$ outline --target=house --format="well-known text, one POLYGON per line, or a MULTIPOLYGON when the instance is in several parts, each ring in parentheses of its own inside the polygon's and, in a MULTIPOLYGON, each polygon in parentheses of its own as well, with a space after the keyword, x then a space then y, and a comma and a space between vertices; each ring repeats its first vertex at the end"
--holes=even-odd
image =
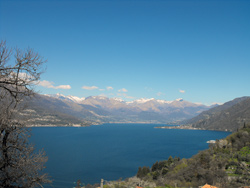
POLYGON ((218 188, 218 187, 207 184, 203 185, 205 186, 201 186, 198 188, 218 188))

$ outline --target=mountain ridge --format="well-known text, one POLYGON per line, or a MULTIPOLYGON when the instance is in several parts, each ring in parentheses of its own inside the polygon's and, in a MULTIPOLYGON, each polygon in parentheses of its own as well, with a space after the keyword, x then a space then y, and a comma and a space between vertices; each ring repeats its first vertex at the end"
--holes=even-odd
MULTIPOLYGON (((110 98, 102 96, 93 96, 80 98, 71 95, 69 96, 65 96, 61 94, 51 95, 43 95, 37 94, 35 98, 31 102, 28 108, 30 110, 36 111, 37 120, 39 115, 41 119, 45 119, 42 117, 50 115, 53 119, 47 121, 43 120, 42 124, 53 124, 60 124, 67 125, 71 124, 65 117, 63 121, 59 120, 61 116, 68 116, 80 125, 86 124, 83 122, 87 122, 91 124, 95 124, 110 123, 114 122, 119 123, 155 123, 166 124, 172 122, 179 122, 195 116, 201 112, 210 108, 210 106, 192 103, 182 99, 178 99, 173 101, 168 101, 153 99, 140 99, 129 102, 124 101, 118 98, 110 98)), ((33 123, 38 125, 40 123, 34 121, 33 123)))
POLYGON ((183 121, 181 124, 195 128, 214 130, 232 131, 233 132, 235 131, 242 126, 244 122, 250 122, 250 97, 246 96, 242 97, 236 98, 235 99, 227 102, 222 105, 212 108, 206 111, 204 111, 197 116, 188 120, 183 121))

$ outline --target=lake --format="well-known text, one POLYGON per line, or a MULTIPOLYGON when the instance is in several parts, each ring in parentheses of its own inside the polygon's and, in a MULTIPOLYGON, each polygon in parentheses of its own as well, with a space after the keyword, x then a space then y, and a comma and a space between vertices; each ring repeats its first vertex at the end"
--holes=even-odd
POLYGON ((207 149, 209 145, 205 142, 209 140, 214 140, 223 138, 230 134, 229 132, 194 130, 160 129, 153 128, 160 125, 144 124, 105 124, 105 125, 86 127, 36 127, 32 128, 32 135, 31 140, 37 149, 44 148, 49 159, 46 165, 46 170, 53 180, 53 184, 46 187, 71 188, 75 186, 74 182, 78 180, 86 184, 90 183, 92 184, 100 182, 101 178, 105 180, 116 180, 120 178, 125 178, 133 176, 136 174, 139 166, 147 166, 151 167, 156 161, 165 160, 171 155, 172 157, 176 156, 182 158, 189 158, 201 150, 207 149))

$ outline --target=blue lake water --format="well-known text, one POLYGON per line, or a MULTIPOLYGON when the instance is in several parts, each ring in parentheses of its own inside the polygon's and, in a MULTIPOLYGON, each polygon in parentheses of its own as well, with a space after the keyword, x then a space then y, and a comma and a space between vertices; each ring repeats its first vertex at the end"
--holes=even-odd
POLYGON ((53 184, 45 187, 51 187, 70 188, 74 187, 74 183, 79 179, 86 184, 91 183, 99 183, 101 178, 108 180, 116 180, 122 177, 123 178, 134 176, 137 172, 139 166, 150 166, 157 161, 166 160, 170 156, 177 156, 181 158, 189 158, 199 151, 209 148, 206 141, 211 140, 220 139, 225 137, 230 134, 229 132, 194 130, 157 129, 153 127, 160 125, 144 124, 106 124, 101 126, 81 127, 42 127, 32 128, 32 136, 31 140, 35 145, 37 149, 44 148, 49 159, 46 165, 46 170, 54 181, 53 184))

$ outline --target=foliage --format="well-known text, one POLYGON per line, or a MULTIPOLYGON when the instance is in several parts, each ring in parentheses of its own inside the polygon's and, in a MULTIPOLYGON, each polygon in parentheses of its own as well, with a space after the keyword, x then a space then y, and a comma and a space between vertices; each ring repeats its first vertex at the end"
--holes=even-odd
POLYGON ((149 173, 151 175, 144 176, 140 178, 146 181, 155 181, 159 186, 168 185, 173 187, 177 186, 182 187, 197 187, 206 183, 220 187, 237 187, 250 184, 250 135, 250 124, 244 124, 244 127, 237 132, 233 134, 222 140, 218 140, 215 144, 211 144, 209 149, 200 152, 196 155, 189 159, 182 159, 174 158, 174 159, 170 156, 168 160, 157 162, 153 165, 149 173), (234 178, 227 178, 232 176, 234 178))
POLYGON ((139 167, 137 175, 138 178, 141 178, 147 175, 150 171, 149 167, 141 167, 143 168, 139 167))

